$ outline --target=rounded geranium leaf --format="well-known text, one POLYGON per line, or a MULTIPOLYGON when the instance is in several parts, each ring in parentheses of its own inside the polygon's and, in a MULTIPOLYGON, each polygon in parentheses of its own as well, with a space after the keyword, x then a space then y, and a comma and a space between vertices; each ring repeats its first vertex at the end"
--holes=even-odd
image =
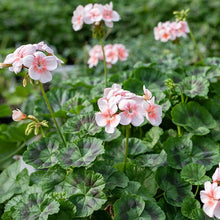
POLYGON ((173 108, 171 113, 172 117, 172 121, 177 125, 183 126, 187 131, 197 135, 204 135, 209 133, 211 131, 208 129, 212 129, 216 126, 216 122, 213 118, 211 114, 207 111, 207 109, 197 103, 197 102, 192 101, 188 103, 182 103, 178 104, 173 108))
POLYGON ((157 169, 157 167, 162 166, 164 166, 166 163, 167 159, 167 155, 165 151, 163 150, 159 153, 161 154, 147 154, 141 155, 135 158, 135 159, 138 163, 139 164, 143 167, 148 167, 152 169, 153 170, 157 169))
POLYGON ((3 171, 0 176, 0 186, 1 184, 0 191, 0 203, 2 203, 11 198, 13 195, 24 192, 28 187, 29 183, 29 177, 27 169, 21 169, 21 161, 19 160, 12 164, 3 171))
POLYGON ((150 67, 146 67, 142 66, 143 67, 136 68, 133 73, 134 74, 134 78, 142 82, 142 85, 145 85, 147 89, 148 88, 150 89, 153 85, 154 89, 155 87, 160 88, 160 92, 163 88, 165 88, 164 82, 165 78, 165 74, 155 69, 150 67))
POLYGON ((121 136, 121 134, 120 130, 116 128, 115 132, 113 133, 107 133, 103 130, 102 132, 97 135, 98 138, 106 142, 109 142, 114 140, 121 136))
MULTIPOLYGON (((179 84, 183 93, 187 96, 191 98, 193 98, 197 96, 202 97, 208 98, 207 97, 207 95, 209 91, 209 84, 208 80, 203 77, 198 77, 194 75, 186 77, 180 84, 179 84)), ((179 88, 176 89, 179 91, 179 88)))
POLYGON ((104 146, 102 145, 102 141, 96 138, 84 138, 74 143, 68 143, 67 147, 60 150, 58 157, 61 166, 66 169, 72 166, 76 167, 87 166, 93 162, 99 154, 100 155, 104 153, 104 146))
POLYGON ((218 81, 218 79, 220 76, 220 68, 214 67, 213 67, 209 69, 206 74, 206 78, 211 82, 213 83, 218 81))
MULTIPOLYGON (((144 153, 148 150, 146 143, 140 139, 136 138, 129 138, 128 145, 128 155, 132 156, 136 156, 144 153)), ((123 144, 125 145, 125 138, 122 143, 123 144)))
POLYGON ((105 189, 113 190, 114 188, 119 187, 123 188, 126 187, 129 181, 128 177, 122 172, 114 168, 105 160, 106 161, 101 161, 95 162, 95 164, 93 166, 94 171, 100 173, 101 173, 104 178, 106 186, 105 189))
POLYGON ((204 66, 189 66, 189 67, 185 69, 185 71, 186 75, 190 76, 194 76, 192 75, 200 77, 204 77, 206 76, 206 72, 210 69, 210 67, 204 66))
POLYGON ((206 65, 219 67, 220 69, 220 58, 218 57, 207 57, 209 58, 205 58, 204 60, 206 64, 206 65))
POLYGON ((190 163, 183 167, 183 168, 181 172, 181 178, 193 185, 203 185, 206 181, 210 181, 210 178, 206 176, 205 177, 206 170, 205 166, 204 166, 200 164, 194 163, 190 163))
POLYGON ((33 166, 35 168, 39 168, 37 169, 43 168, 47 168, 52 166, 56 164, 57 163, 57 159, 58 149, 59 144, 56 140, 48 138, 44 138, 37 141, 36 141, 28 145, 27 151, 24 152, 23 157, 24 161, 28 164, 33 166))
POLYGON ((106 201, 106 197, 103 191, 105 184, 104 180, 101 174, 95 173, 96 172, 86 170, 81 168, 82 169, 74 169, 74 171, 69 173, 66 177, 63 189, 66 192, 70 195, 69 201, 73 203, 76 207, 76 217, 85 217, 90 215, 96 210, 100 209, 102 206, 106 201))
POLYGON ((207 220, 218 220, 218 219, 214 217, 210 217, 206 215, 202 208, 196 208, 192 210, 191 215, 193 220, 201 220, 199 219, 204 220, 202 219, 207 220))
POLYGON ((145 201, 145 207, 139 219, 142 220, 165 220, 166 218, 166 217, 164 213, 160 207, 158 206, 156 202, 149 201, 145 201))
POLYGON ((181 211, 184 216, 193 220, 194 220, 193 216, 192 212, 193 214, 193 210, 200 208, 200 205, 199 200, 198 202, 195 198, 189 197, 188 197, 184 199, 181 207, 181 211))
POLYGON ((143 212, 145 206, 145 202, 144 201, 140 196, 132 195, 122 196, 119 200, 118 199, 115 203, 113 207, 114 207, 114 211, 115 217, 114 215, 114 220, 127 220, 138 219, 138 217, 140 217, 142 212, 143 212))
POLYGON ((142 168, 137 165, 127 164, 125 173, 127 177, 128 177, 130 181, 135 181, 140 183, 142 188, 146 191, 144 192, 150 196, 148 197, 151 197, 155 195, 158 187, 156 182, 154 173, 148 168, 142 168))
POLYGON ((123 85, 123 89, 127 90, 136 94, 143 94, 143 83, 139 80, 134 78, 130 78, 128 79, 125 81, 124 81, 123 85))
POLYGON ((95 120, 95 114, 93 113, 87 113, 89 114, 84 114, 68 119, 66 123, 64 124, 62 128, 63 132, 70 136, 76 135, 89 135, 93 136, 96 134, 101 132, 102 130, 102 128, 98 126, 95 120))
POLYGON ((32 194, 26 195, 19 197, 19 201, 18 202, 16 197, 11 200, 16 200, 16 203, 14 203, 14 206, 11 206, 13 219, 17 220, 28 219, 38 219, 47 220, 49 215, 51 215, 55 213, 58 213, 59 209, 59 203, 53 199, 48 196, 44 196, 43 193, 36 193, 32 194))
POLYGON ((186 164, 191 162, 191 158, 190 157, 192 150, 192 142, 188 136, 183 136, 181 137, 169 137, 164 143, 164 150, 166 151, 167 155, 167 161, 170 167, 177 169, 182 169, 186 164))
POLYGON ((191 185, 182 180, 178 172, 175 170, 169 167, 159 167, 156 172, 156 180, 160 188, 165 191, 165 198, 168 203, 174 206, 180 207, 184 199, 189 196, 193 196, 192 192, 191 191, 192 188, 191 185))

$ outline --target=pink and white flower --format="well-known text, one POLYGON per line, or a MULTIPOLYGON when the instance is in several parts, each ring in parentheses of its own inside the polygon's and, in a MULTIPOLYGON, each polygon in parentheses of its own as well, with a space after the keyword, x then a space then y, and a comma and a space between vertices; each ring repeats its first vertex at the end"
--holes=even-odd
POLYGON ((103 6, 99 4, 95 4, 92 8, 89 9, 91 10, 86 10, 86 11, 84 15, 84 22, 87 24, 94 24, 92 23, 98 22, 102 20, 102 8, 103 6))
POLYGON ((182 21, 176 22, 177 21, 171 22, 168 21, 163 23, 161 22, 159 22, 157 27, 154 28, 154 34, 155 40, 159 40, 162 42, 168 42, 166 41, 171 40, 173 41, 177 38, 182 37, 186 37, 186 34, 189 33, 189 29, 188 25, 186 21, 182 21))
POLYGON ((202 202, 204 203, 203 208, 204 212, 210 217, 214 217, 220 218, 220 200, 219 202, 220 196, 220 188, 217 183, 212 183, 212 184, 208 181, 206 182, 205 183, 205 190, 200 191, 200 197, 202 202))
POLYGON ((29 44, 21 46, 14 51, 15 52, 8 55, 7 55, 3 63, 6 64, 10 64, 13 66, 9 67, 9 70, 16 73, 16 74, 20 72, 22 68, 23 64, 23 58, 27 56, 27 55, 31 55, 36 52, 36 48, 31 44, 29 44))
POLYGON ((144 98, 147 102, 148 101, 152 98, 152 93, 147 89, 146 88, 144 84, 143 89, 145 96, 144 94, 144 98))
POLYGON ((79 5, 73 13, 72 22, 73 26, 72 26, 75 31, 77 31, 81 29, 82 29, 84 21, 84 7, 80 5, 79 5))
POLYGON ((97 125, 101 127, 105 127, 105 131, 108 133, 114 133, 116 128, 118 125, 120 121, 120 117, 117 113, 116 115, 117 109, 118 109, 116 104, 114 103, 110 103, 105 99, 99 99, 98 101, 98 105, 101 111, 96 113, 95 118, 97 125))
POLYGON ((119 109, 121 110, 120 114, 119 114, 121 118, 120 123, 121 124, 123 125, 127 125, 131 123, 133 126, 137 126, 141 125, 144 121, 144 111, 143 106, 131 99, 122 99, 119 103, 119 109))
MULTIPOLYGON (((110 68, 113 64, 117 63, 118 60, 123 61, 127 60, 128 55, 128 51, 123 44, 117 44, 113 45, 109 44, 104 46, 104 50, 106 61, 108 68, 110 68)), ((90 57, 88 61, 89 67, 90 68, 91 68, 97 65, 99 60, 103 60, 103 53, 102 49, 100 45, 95 45, 89 52, 90 57), (98 62, 97 60, 98 57, 98 62)))
POLYGON ((42 52, 37 52, 33 54, 35 55, 29 55, 25 57, 23 62, 25 66, 29 68, 28 72, 31 79, 38 80, 43 83, 44 83, 48 82, 52 80, 52 74, 49 72, 56 69, 57 67, 57 61, 55 57, 53 56, 47 56, 42 52))
POLYGON ((144 102, 143 105, 144 108, 146 113, 146 117, 149 122, 154 126, 159 126, 161 124, 162 120, 162 108, 161 106, 154 103, 154 97, 151 99, 147 101, 149 102, 144 102))
POLYGON ((220 164, 219 162, 219 166, 215 171, 212 177, 213 182, 217 182, 215 183, 220 184, 220 164))
POLYGON ((24 120, 26 117, 26 115, 18 109, 16 110, 11 111, 13 112, 12 117, 13 120, 16 121, 24 120))

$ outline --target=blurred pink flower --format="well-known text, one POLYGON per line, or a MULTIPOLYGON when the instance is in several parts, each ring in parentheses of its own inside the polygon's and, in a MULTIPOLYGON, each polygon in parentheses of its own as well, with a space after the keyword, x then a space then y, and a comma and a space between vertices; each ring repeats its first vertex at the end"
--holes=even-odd
POLYGON ((115 44, 114 46, 116 49, 118 53, 118 58, 120 61, 124 61, 127 60, 128 55, 128 51, 123 44, 115 44))
POLYGON ((16 110, 11 111, 13 112, 12 117, 12 118, 14 121, 18 121, 22 120, 26 118, 26 115, 23 113, 18 109, 16 110))
POLYGON ((76 31, 80 30, 83 26, 84 20, 84 7, 80 5, 79 5, 73 13, 72 22, 73 26, 72 26, 75 31, 76 31))
POLYGON ((200 197, 202 202, 204 203, 203 208, 204 212, 210 217, 214 217, 220 218, 220 201, 219 203, 220 195, 220 188, 217 183, 212 183, 212 184, 208 181, 204 184, 205 190, 200 191, 200 197))
POLYGON ((144 94, 144 98, 147 102, 148 101, 152 98, 152 96, 151 92, 147 89, 146 88, 144 84, 143 89, 145 96, 144 94))
POLYGON ((37 52, 33 54, 35 55, 29 55, 24 58, 24 65, 29 68, 28 72, 31 79, 38 80, 43 83, 44 83, 48 82, 52 80, 52 74, 49 72, 56 69, 57 67, 57 61, 55 57, 53 56, 47 56, 42 52, 37 52))
POLYGON ((215 182, 219 184, 220 184, 220 164, 219 162, 219 166, 215 171, 212 177, 213 182, 215 182))
POLYGON ((8 55, 7 55, 3 63, 6 64, 12 64, 11 68, 10 66, 9 69, 9 70, 16 73, 16 74, 20 72, 22 68, 23 64, 23 58, 28 55, 31 55, 36 52, 36 48, 32 44, 29 44, 21 46, 14 51, 15 52, 8 55))
POLYGON ((91 7, 89 3, 89 6, 88 10, 85 11, 84 18, 84 22, 87 24, 92 24, 96 22, 98 22, 102 20, 102 8, 103 6, 99 4, 95 4, 91 9, 90 6, 91 7))
POLYGON ((155 40, 159 40, 162 42, 166 42, 169 40, 173 41, 177 38, 182 37, 186 37, 186 34, 190 32, 189 31, 188 25, 186 21, 182 21, 176 22, 177 21, 171 22, 168 21, 163 23, 161 22, 159 22, 157 27, 154 28, 154 34, 155 40))
POLYGON ((159 126, 161 124, 162 120, 162 108, 161 106, 154 103, 154 97, 151 99, 147 101, 149 102, 145 102, 143 103, 143 107, 144 107, 147 120, 154 126, 159 126))

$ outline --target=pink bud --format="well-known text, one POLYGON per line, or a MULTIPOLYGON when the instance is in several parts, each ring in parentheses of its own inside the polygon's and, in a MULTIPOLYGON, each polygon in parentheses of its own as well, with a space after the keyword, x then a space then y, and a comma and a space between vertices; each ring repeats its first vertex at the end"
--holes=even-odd
POLYGON ((18 109, 17 110, 13 110, 12 118, 14 121, 18 121, 22 120, 26 118, 26 115, 23 113, 18 109))

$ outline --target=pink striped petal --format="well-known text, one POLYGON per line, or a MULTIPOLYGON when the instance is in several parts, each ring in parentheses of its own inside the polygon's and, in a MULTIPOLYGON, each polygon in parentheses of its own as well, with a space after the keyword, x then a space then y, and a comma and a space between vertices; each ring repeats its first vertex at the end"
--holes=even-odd
POLYGON ((56 69, 57 67, 57 61, 55 57, 53 56, 46 56, 48 57, 44 57, 46 58, 44 59, 46 63, 47 70, 52 71, 56 69))
POLYGON ((95 119, 98 126, 102 127, 106 126, 107 123, 106 116, 101 113, 102 112, 97 112, 95 115, 95 119))
POLYGON ((143 115, 138 114, 136 115, 132 118, 131 125, 132 123, 132 125, 137 127, 137 126, 141 125, 144 121, 144 119, 143 115))
POLYGON ((26 67, 30 67, 32 65, 34 58, 34 56, 32 55, 27 55, 27 56, 23 58, 23 65, 26 67))
POLYGON ((40 79, 40 75, 32 65, 31 67, 30 67, 28 72, 31 79, 35 80, 39 80, 40 79))
POLYGON ((123 112, 119 113, 119 114, 121 118, 120 120, 120 124, 125 125, 127 125, 131 123, 131 118, 127 116, 129 115, 126 114, 126 112, 123 112))

